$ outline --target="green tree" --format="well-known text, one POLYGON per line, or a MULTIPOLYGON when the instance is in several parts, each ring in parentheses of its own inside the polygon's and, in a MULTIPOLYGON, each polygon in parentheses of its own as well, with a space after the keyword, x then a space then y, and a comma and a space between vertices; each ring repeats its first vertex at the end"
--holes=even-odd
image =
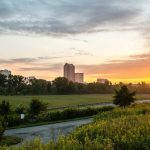
POLYGON ((10 114, 11 110, 11 106, 9 102, 4 100, 0 103, 0 113, 2 116, 6 116, 10 114))
POLYGON ((2 74, 0 74, 0 87, 5 87, 7 82, 6 76, 2 74))
POLYGON ((17 94, 21 94, 22 91, 25 87, 26 86, 25 82, 24 78, 25 79, 23 76, 15 75, 10 75, 8 78, 8 85, 7 86, 9 95, 10 94, 14 94, 12 95, 17 94))
POLYGON ((40 112, 48 110, 47 109, 48 104, 41 101, 37 99, 32 99, 29 106, 29 113, 32 115, 38 115, 40 112))
POLYGON ((53 82, 53 89, 56 94, 70 94, 74 93, 75 89, 75 84, 67 79, 63 77, 60 77, 56 78, 53 82))
POLYGON ((31 88, 31 94, 39 94, 37 95, 42 94, 47 94, 47 81, 45 80, 39 79, 35 79, 31 81, 30 90, 31 88))
POLYGON ((135 96, 136 92, 134 91, 135 92, 130 92, 128 88, 126 87, 128 86, 123 85, 125 86, 122 86, 120 90, 116 90, 114 98, 114 101, 113 101, 115 105, 119 105, 120 107, 124 107, 128 106, 135 101, 135 96))

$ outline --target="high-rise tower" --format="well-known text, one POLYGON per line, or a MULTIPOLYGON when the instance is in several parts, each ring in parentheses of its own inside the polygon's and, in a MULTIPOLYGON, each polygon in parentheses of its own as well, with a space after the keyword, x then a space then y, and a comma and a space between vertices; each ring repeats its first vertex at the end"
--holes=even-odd
POLYGON ((73 64, 69 64, 67 62, 64 66, 64 77, 68 79, 70 81, 75 82, 75 66, 73 64))

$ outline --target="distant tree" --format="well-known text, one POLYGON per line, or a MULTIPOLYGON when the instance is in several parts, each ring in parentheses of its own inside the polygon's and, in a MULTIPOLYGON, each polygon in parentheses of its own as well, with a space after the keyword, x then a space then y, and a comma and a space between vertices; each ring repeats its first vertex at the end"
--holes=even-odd
POLYGON ((32 99, 29 106, 29 113, 32 115, 38 115, 40 112, 48 110, 47 109, 48 104, 41 101, 37 99, 32 99))
POLYGON ((51 94, 52 90, 51 92, 52 89, 52 86, 50 81, 48 81, 47 84, 47 93, 50 94, 51 94))
POLYGON ((124 107, 128 106, 135 101, 135 96, 136 92, 130 92, 128 88, 126 87, 128 86, 123 85, 125 86, 122 86, 120 90, 116 90, 114 98, 114 101, 113 101, 115 105, 119 105, 120 107, 124 107))
POLYGON ((74 93, 75 89, 75 85, 74 87, 75 84, 67 79, 63 77, 60 77, 56 78, 53 82, 53 89, 56 95, 57 94, 70 94, 74 93))
POLYGON ((5 75, 1 74, 0 75, 0 87, 5 87, 7 83, 7 79, 5 75))
POLYGON ((0 104, 0 113, 2 116, 6 116, 10 114, 11 110, 11 106, 8 101, 3 100, 0 104))
POLYGON ((48 87, 47 86, 48 82, 46 80, 40 79, 35 79, 31 81, 30 90, 32 95, 33 94, 39 94, 37 95, 42 94, 47 94, 48 93, 47 89, 48 87))
POLYGON ((21 94, 22 90, 24 89, 26 85, 24 79, 24 77, 19 75, 10 75, 8 78, 8 83, 7 87, 8 89, 8 93, 13 95, 20 94, 21 94))

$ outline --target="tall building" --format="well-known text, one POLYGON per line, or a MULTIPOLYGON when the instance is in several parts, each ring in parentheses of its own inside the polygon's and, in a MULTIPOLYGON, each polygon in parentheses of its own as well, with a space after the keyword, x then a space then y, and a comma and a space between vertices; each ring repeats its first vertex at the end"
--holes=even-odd
POLYGON ((108 81, 110 80, 106 79, 99 78, 98 80, 97 78, 97 83, 106 84, 110 82, 108 81))
POLYGON ((64 66, 64 77, 68 79, 70 81, 75 82, 75 66, 73 64, 69 64, 67 62, 64 66))
POLYGON ((4 69, 6 70, 0 70, 0 74, 5 75, 7 78, 10 74, 11 76, 11 71, 4 69))
POLYGON ((75 73, 75 82, 80 83, 84 83, 84 74, 82 73, 75 73))

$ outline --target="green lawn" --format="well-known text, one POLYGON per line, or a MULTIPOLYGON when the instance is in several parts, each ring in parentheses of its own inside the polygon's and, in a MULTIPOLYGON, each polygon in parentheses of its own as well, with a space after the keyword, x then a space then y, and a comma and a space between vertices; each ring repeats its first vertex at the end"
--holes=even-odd
MULTIPOLYGON (((36 98, 43 101, 48 103, 50 107, 68 106, 82 104, 94 103, 107 102, 111 102, 113 98, 113 95, 111 94, 86 94, 84 95, 52 95, 46 96, 48 95, 42 96, 0 96, 0 101, 4 100, 8 100, 13 107, 15 107, 19 105, 20 104, 22 104, 26 106, 28 105, 31 99, 36 98)), ((150 99, 150 94, 139 94, 141 95, 137 95, 137 99, 150 99)))

